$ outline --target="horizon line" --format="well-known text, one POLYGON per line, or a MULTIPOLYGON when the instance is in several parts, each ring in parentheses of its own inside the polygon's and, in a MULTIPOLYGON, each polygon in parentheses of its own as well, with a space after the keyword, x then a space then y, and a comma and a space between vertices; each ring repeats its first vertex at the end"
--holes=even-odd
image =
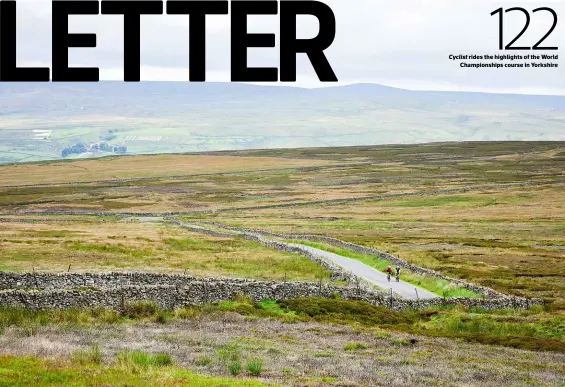
MULTIPOLYGON (((128 82, 118 79, 100 79, 98 83, 186 83, 203 84, 207 83, 224 84, 239 84, 263 87, 278 87, 311 90, 327 88, 341 88, 355 86, 374 86, 398 90, 413 92, 436 93, 434 92, 457 93, 490 94, 501 95, 513 95, 555 97, 565 97, 565 90, 545 91, 532 88, 507 88, 501 89, 469 88, 455 85, 442 87, 405 87, 378 82, 363 81, 353 82, 321 83, 315 86, 309 86, 297 84, 277 82, 268 83, 254 82, 239 82, 221 81, 191 82, 187 80, 163 80, 156 79, 142 80, 139 82, 128 82)), ((90 82, 64 82, 70 84, 86 84, 90 82)), ((32 84, 37 82, 20 82, 27 84, 32 84)))

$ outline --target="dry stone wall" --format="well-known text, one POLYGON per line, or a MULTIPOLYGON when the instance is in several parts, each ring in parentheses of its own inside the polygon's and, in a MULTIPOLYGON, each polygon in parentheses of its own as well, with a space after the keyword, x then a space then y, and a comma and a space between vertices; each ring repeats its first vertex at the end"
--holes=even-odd
MULTIPOLYGON (((20 273, 0 272, 0 290, 14 289, 27 290, 51 290, 71 288, 77 289, 90 287, 105 288, 115 288, 127 286, 150 286, 154 285, 178 287, 186 286, 196 280, 196 277, 188 275, 179 275, 137 272, 133 273, 56 273, 20 273)), ((232 282, 237 280, 231 279, 232 282)))
POLYGON ((338 295, 344 299, 365 301, 375 305, 398 310, 428 308, 434 306, 459 305, 492 309, 526 308, 537 304, 541 304, 541 300, 507 299, 468 299, 462 298, 419 300, 408 300, 396 298, 385 292, 355 286, 341 287, 328 284, 297 282, 272 282, 225 278, 198 278, 191 276, 139 273, 80 274, 72 273, 53 274, 37 273, 21 274, 15 273, 0 273, 1 282, 4 289, 0 291, 0 307, 22 307, 30 309, 54 309, 104 307, 119 309, 128 303, 138 301, 155 301, 161 308, 169 310, 185 306, 232 300, 238 295, 247 295, 256 301, 288 299, 302 297, 329 297, 338 295))

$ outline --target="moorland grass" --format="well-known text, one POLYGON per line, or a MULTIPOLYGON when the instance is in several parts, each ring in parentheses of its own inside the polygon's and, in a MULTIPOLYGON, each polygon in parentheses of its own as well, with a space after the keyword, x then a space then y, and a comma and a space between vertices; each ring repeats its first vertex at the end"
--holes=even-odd
POLYGON ((286 300, 279 302, 280 306, 297 312, 299 316, 307 316, 316 321, 324 323, 340 323, 359 324, 367 326, 377 326, 388 330, 426 336, 454 338, 470 342, 512 347, 527 350, 565 352, 565 331, 563 327, 565 323, 565 318, 539 315, 535 318, 520 318, 521 311, 512 312, 515 317, 502 320, 488 314, 476 315, 470 315, 467 310, 456 308, 432 308, 427 310, 399 312, 358 301, 336 300, 315 298, 286 300))
MULTIPOLYGON (((255 303, 243 299, 170 311, 140 308, 127 315, 103 309, 35 312, 8 310, 0 311, 0 330, 15 327, 22 336, 34 336, 42 326, 53 325, 87 328, 92 325, 157 323, 165 325, 181 319, 196 320, 212 315, 239 314, 251 319, 274 319, 287 322, 322 322, 378 331, 381 336, 390 331, 540 351, 564 352, 563 313, 565 306, 564 226, 563 185, 479 191, 458 195, 435 195, 317 206, 195 215, 198 219, 213 219, 223 223, 290 233, 316 233, 375 248, 400 256, 409 262, 513 295, 541 297, 553 303, 551 311, 538 309, 523 311, 487 311, 452 308, 400 312, 378 309, 371 305, 349 301, 305 299, 255 303), (445 244, 455 246, 448 249, 430 247, 445 244)), ((13 184, 128 177, 152 177, 152 181, 65 186, 0 189, 0 211, 25 210, 49 211, 64 208, 128 211, 179 211, 233 207, 283 203, 512 182, 531 182, 563 178, 563 143, 478 143, 292 150, 242 151, 238 155, 253 155, 331 159, 340 163, 366 161, 368 165, 307 171, 258 172, 220 177, 214 176, 174 181, 161 177, 167 175, 312 165, 304 160, 288 163, 282 159, 266 161, 242 158, 186 158, 170 156, 107 159, 6 167, 4 184, 13 184)), ((74 216, 74 220, 84 219, 84 224, 4 225, 0 231, 1 269, 66 271, 71 263, 73 270, 138 270, 184 272, 205 275, 222 275, 271 279, 314 279, 319 268, 306 259, 283 257, 276 251, 237 241, 228 242, 158 226, 116 222, 120 218, 74 216)), ((428 283, 419 278, 419 285, 443 296, 444 284, 428 283)), ((374 257, 351 257, 380 268, 374 257)), ((409 340, 396 338, 399 349, 413 345, 409 340)), ((120 385, 118 381, 108 379, 94 385, 120 385)), ((150 385, 168 385, 150 375, 150 385)), ((168 372, 169 366, 155 368, 152 372, 168 372)), ((81 355, 83 359, 96 358, 94 353, 81 355)), ((332 356, 333 352, 320 349, 319 354, 332 356)), ((98 364, 89 366, 106 373, 98 364)), ((44 217, 52 221, 63 217, 44 217)), ((247 369, 242 362, 239 373, 247 369)), ((41 378, 33 383, 42 386, 41 378)))
POLYGON ((118 353, 116 358, 118 367, 136 372, 143 371, 147 371, 151 369, 156 368, 173 365, 173 360, 170 355, 163 353, 150 354, 139 350, 126 350, 118 353))
POLYGON ((42 360, 31 357, 22 358, 10 356, 0 356, 0 385, 15 387, 25 387, 33 385, 38 387, 57 386, 82 386, 86 385, 107 386, 161 386, 166 387, 170 386, 219 387, 229 386, 238 387, 254 387, 271 385, 252 380, 240 380, 199 375, 186 370, 169 365, 167 356, 150 355, 142 352, 136 352, 125 355, 121 354, 117 364, 108 365, 92 364, 88 365, 68 363, 64 361, 42 360))
POLYGON ((263 360, 260 358, 255 358, 248 360, 246 364, 246 368, 247 374, 256 377, 260 376, 263 370, 263 360))
POLYGON ((78 350, 73 351, 70 355, 71 362, 80 365, 88 365, 95 364, 97 365, 102 364, 103 358, 103 354, 98 345, 95 345, 90 348, 78 350))
MULTIPOLYGON (((155 305, 142 303, 128 307, 126 312, 119 313, 105 308, 36 311, 14 308, 0 309, 0 331, 10 327, 20 330, 25 336, 34 336, 41 326, 80 327, 87 328, 94 325, 106 326, 119 324, 155 323, 157 316, 163 316, 163 325, 181 320, 197 320, 211 316, 220 316, 226 313, 236 313, 249 318, 262 318, 278 320, 287 323, 313 321, 326 324, 348 325, 363 329, 377 329, 388 331, 409 333, 423 336, 455 338, 466 341, 538 351, 565 352, 565 317, 545 312, 539 307, 523 310, 508 310, 492 312, 478 309, 467 309, 461 306, 438 307, 421 310, 396 311, 361 301, 344 300, 337 298, 301 298, 277 301, 267 300, 258 303, 246 298, 235 300, 182 308, 172 311, 159 310, 155 305)), ((230 361, 242 361, 236 344, 222 348, 217 355, 227 366, 230 361)))
POLYGON ((78 160, 71 162, 32 163, 21 163, 15 168, 11 166, 0 166, 0 173, 3 177, 3 184, 9 185, 32 184, 39 182, 46 183, 84 182, 91 181, 94 175, 96 180, 126 178, 155 177, 164 177, 174 175, 209 173, 216 173, 269 168, 286 168, 307 166, 326 165, 332 162, 317 160, 304 160, 280 159, 265 157, 257 158, 225 157, 198 155, 147 155, 78 160))

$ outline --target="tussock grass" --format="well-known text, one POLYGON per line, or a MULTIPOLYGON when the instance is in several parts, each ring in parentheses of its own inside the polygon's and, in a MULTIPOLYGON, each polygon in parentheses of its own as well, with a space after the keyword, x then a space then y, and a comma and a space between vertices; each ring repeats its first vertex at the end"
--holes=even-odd
POLYGON ((354 342, 356 343, 349 343, 344 346, 344 350, 347 351, 355 351, 367 349, 367 347, 365 344, 354 342))
POLYGON ((102 363, 103 359, 103 354, 98 345, 95 345, 88 349, 84 349, 73 351, 70 355, 71 361, 76 364, 84 366, 85 365, 92 365, 90 364, 98 365, 102 363))
POLYGON ((263 368, 263 360, 260 358, 255 358, 247 361, 246 366, 246 370, 248 375, 254 376, 257 377, 261 375, 263 368))
POLYGON ((236 361, 231 361, 228 366, 228 370, 230 375, 235 376, 241 374, 242 370, 242 365, 240 361, 238 360, 236 361))
POLYGON ((135 372, 140 370, 143 371, 147 371, 155 367, 172 366, 173 361, 170 355, 162 353, 151 354, 141 351, 121 351, 116 358, 116 362, 118 367, 135 372))
POLYGON ((231 343, 217 350, 217 356, 220 362, 227 363, 233 362, 237 362, 241 361, 242 357, 242 350, 240 346, 236 343, 231 343))
POLYGON ((152 301, 137 301, 133 302, 125 302, 123 309, 123 315, 129 318, 136 318, 151 317, 156 315, 159 311, 159 307, 156 302, 152 301))

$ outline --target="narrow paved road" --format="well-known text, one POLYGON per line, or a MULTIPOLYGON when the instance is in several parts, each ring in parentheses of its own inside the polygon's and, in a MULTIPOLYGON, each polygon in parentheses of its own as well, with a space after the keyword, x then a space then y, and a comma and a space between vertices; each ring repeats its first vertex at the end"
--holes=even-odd
MULTIPOLYGON (((392 288, 392 291, 404 298, 411 299, 416 299, 417 295, 421 299, 437 298, 439 296, 425 289, 402 281, 398 282, 392 277, 389 284, 386 274, 375 269, 357 260, 349 258, 323 250, 299 244, 288 244, 290 245, 323 257, 346 270, 351 272, 357 276, 383 289, 388 289, 392 288)), ((401 279, 402 277, 402 269, 401 271, 401 279)))
MULTIPOLYGON (((394 293, 403 298, 410 299, 425 299, 438 298, 438 295, 420 287, 408 283, 403 281, 397 282, 393 277, 389 283, 385 273, 379 271, 357 260, 323 250, 300 244, 286 242, 278 238, 274 238, 277 242, 300 249, 303 251, 316 255, 332 263, 378 287, 386 290, 391 289, 394 293)), ((196 230, 209 230, 208 228, 193 224, 186 224, 196 230)), ((247 235, 252 235, 262 238, 261 234, 250 232, 247 235)), ((139 218, 141 221, 146 220, 143 218, 139 218)), ((233 237, 237 236, 236 232, 233 237)))

